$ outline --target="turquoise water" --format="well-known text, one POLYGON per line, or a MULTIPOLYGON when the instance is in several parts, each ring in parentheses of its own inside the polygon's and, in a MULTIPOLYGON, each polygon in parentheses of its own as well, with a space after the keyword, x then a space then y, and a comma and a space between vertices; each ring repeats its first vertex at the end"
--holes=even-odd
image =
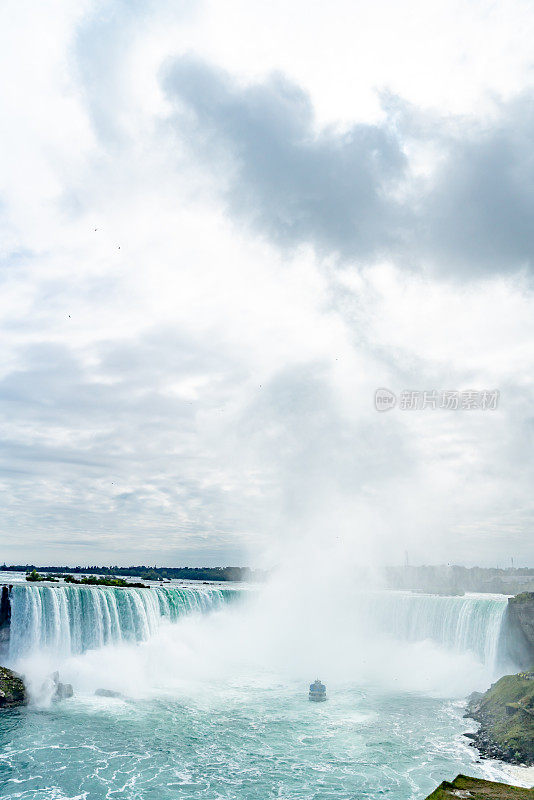
POLYGON ((240 594, 235 590, 213 586, 190 587, 186 586, 156 587, 148 589, 76 586, 72 585, 33 585, 14 585, 11 594, 12 615, 10 645, 10 658, 14 660, 29 653, 46 649, 60 655, 68 655, 123 642, 145 640, 157 633, 162 621, 175 622, 183 616, 197 612, 204 613, 217 610, 240 594))
POLYGON ((312 614, 316 627, 309 624, 311 598, 306 597, 304 618, 298 607, 297 594, 292 603, 267 590, 248 602, 228 602, 237 596, 219 587, 168 587, 149 590, 20 586, 14 594, 11 663, 25 674, 32 693, 32 705, 0 716, 0 798, 36 800, 149 800, 230 799, 366 800, 419 800, 444 779, 464 770, 474 775, 507 777, 506 771, 496 763, 476 763, 476 753, 461 734, 475 726, 462 718, 464 693, 495 674, 505 598, 444 598, 393 593, 358 594, 340 604, 338 598, 320 594, 312 614), (325 704, 311 704, 307 698, 310 664, 318 665, 330 697, 325 704), (50 672, 55 669, 74 686, 75 698, 51 703, 50 672), (98 687, 123 691, 121 699, 94 696, 98 687))
POLYGON ((249 800, 272 797, 305 800, 335 798, 391 798, 395 800, 424 797, 440 781, 461 771, 485 775, 460 734, 470 727, 463 718, 460 704, 411 694, 398 694, 348 687, 334 691, 325 705, 310 704, 303 686, 279 685, 267 688, 241 685, 228 688, 210 686, 201 701, 185 696, 138 702, 85 697, 63 702, 45 710, 28 709, 4 716, 0 733, 0 797, 9 798, 100 800, 105 797, 124 800, 190 798, 249 800))

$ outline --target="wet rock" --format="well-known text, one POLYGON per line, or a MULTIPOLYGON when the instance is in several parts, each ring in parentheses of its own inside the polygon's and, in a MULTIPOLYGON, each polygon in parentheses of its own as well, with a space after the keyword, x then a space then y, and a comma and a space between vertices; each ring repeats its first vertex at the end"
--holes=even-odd
POLYGON ((122 698, 123 696, 121 692, 103 688, 100 688, 95 691, 95 695, 97 696, 111 698, 122 698))
POLYGON ((23 705, 27 702, 27 697, 25 687, 21 676, 14 672, 4 667, 0 667, 0 709, 7 709, 23 705))
POLYGON ((11 609, 10 598, 11 586, 3 585, 0 590, 0 655, 6 656, 9 650, 10 629, 11 609))
POLYGON ((508 599, 507 612, 507 639, 506 644, 509 655, 516 664, 527 670, 534 667, 534 592, 524 592, 508 599))
POLYGON ((73 697, 73 688, 71 684, 65 684, 60 682, 57 686, 55 695, 55 699, 61 700, 73 697))
POLYGON ((67 699, 73 697, 73 688, 71 684, 65 683, 60 682, 59 677, 59 672, 54 672, 52 678, 55 688, 54 693, 52 699, 56 701, 67 699))

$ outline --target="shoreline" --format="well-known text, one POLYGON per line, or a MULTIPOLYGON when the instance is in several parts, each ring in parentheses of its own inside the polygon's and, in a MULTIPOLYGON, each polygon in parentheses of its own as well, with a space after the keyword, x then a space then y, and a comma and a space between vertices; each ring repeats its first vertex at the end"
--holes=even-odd
POLYGON ((472 719, 480 724, 475 733, 470 732, 463 734, 478 751, 482 759, 493 759, 520 768, 534 769, 534 671, 502 676, 484 693, 473 692, 467 700, 464 717, 472 719))

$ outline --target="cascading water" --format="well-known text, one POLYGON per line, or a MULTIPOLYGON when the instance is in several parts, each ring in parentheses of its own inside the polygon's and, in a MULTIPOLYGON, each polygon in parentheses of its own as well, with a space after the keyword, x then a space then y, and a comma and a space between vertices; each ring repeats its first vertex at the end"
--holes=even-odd
POLYGON ((478 660, 490 668, 495 668, 501 656, 500 647, 507 603, 507 597, 472 595, 449 597, 390 591, 372 593, 364 597, 364 626, 368 634, 377 633, 408 642, 430 640, 449 650, 459 653, 473 653, 478 660))
MULTIPOLYGON (((289 582, 247 592, 250 600, 230 611, 227 603, 239 590, 209 586, 168 586, 142 589, 60 585, 14 585, 11 596, 11 665, 24 675, 30 698, 28 710, 12 718, 19 727, 16 747, 10 725, 0 730, 2 751, 16 782, 5 781, 5 797, 14 800, 22 791, 30 796, 98 798, 128 789, 128 797, 153 794, 164 800, 180 797, 258 799, 277 789, 284 797, 394 797, 399 800, 425 796, 442 778, 460 771, 481 776, 489 775, 461 734, 467 729, 460 700, 473 689, 485 689, 493 677, 507 604, 506 597, 484 596, 444 597, 389 591, 344 590, 311 582, 295 587, 289 582), (308 682, 318 675, 328 683, 329 701, 318 708, 308 702, 308 682), (74 698, 55 703, 50 675, 57 670, 62 682, 73 684, 74 698)), ((496 778, 507 777, 491 768, 496 778)))
MULTIPOLYGON (((9 656, 11 661, 42 649, 47 649, 61 656, 85 652, 108 644, 146 640, 156 632, 163 621, 174 622, 184 615, 194 612, 208 612, 221 607, 238 594, 238 590, 207 586, 156 587, 144 589, 63 585, 59 586, 14 585, 11 597, 11 631, 9 656)), ((459 597, 445 597, 404 592, 383 591, 357 594, 354 598, 354 633, 363 638, 385 636, 406 642, 431 641, 451 651, 462 653, 472 653, 478 661, 493 669, 497 665, 507 602, 505 597, 470 595, 459 597)))
POLYGON ((9 655, 11 661, 45 648, 63 656, 80 653, 109 644, 146 640, 157 631, 162 621, 173 622, 185 614, 215 610, 236 596, 237 590, 208 587, 157 587, 144 589, 90 586, 42 586, 14 585, 11 595, 11 627, 9 655))

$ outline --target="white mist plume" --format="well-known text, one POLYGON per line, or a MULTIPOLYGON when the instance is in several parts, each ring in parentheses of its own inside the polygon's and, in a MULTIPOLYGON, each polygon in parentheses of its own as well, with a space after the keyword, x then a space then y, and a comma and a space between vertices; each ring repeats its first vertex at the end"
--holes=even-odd
POLYGON ((279 570, 264 587, 243 591, 243 598, 208 614, 190 614, 171 624, 163 619, 154 634, 144 642, 110 645, 75 656, 42 649, 13 665, 27 676, 31 695, 37 704, 49 704, 52 692, 46 677, 57 668, 62 681, 73 683, 76 692, 93 694, 99 688, 111 689, 133 698, 169 693, 178 696, 224 693, 236 686, 295 684, 295 691, 305 691, 306 683, 319 675, 335 693, 335 687, 352 684, 378 686, 386 690, 421 692, 443 697, 463 697, 470 690, 485 686, 499 671, 491 644, 497 642, 504 601, 488 614, 487 601, 474 598, 407 597, 401 593, 376 592, 358 580, 358 572, 341 570, 314 576, 309 560, 303 563, 305 578, 291 570, 279 570), (442 641, 432 640, 433 630, 425 618, 452 617, 456 625, 437 631, 442 641), (481 611, 476 603, 486 604, 481 611))

